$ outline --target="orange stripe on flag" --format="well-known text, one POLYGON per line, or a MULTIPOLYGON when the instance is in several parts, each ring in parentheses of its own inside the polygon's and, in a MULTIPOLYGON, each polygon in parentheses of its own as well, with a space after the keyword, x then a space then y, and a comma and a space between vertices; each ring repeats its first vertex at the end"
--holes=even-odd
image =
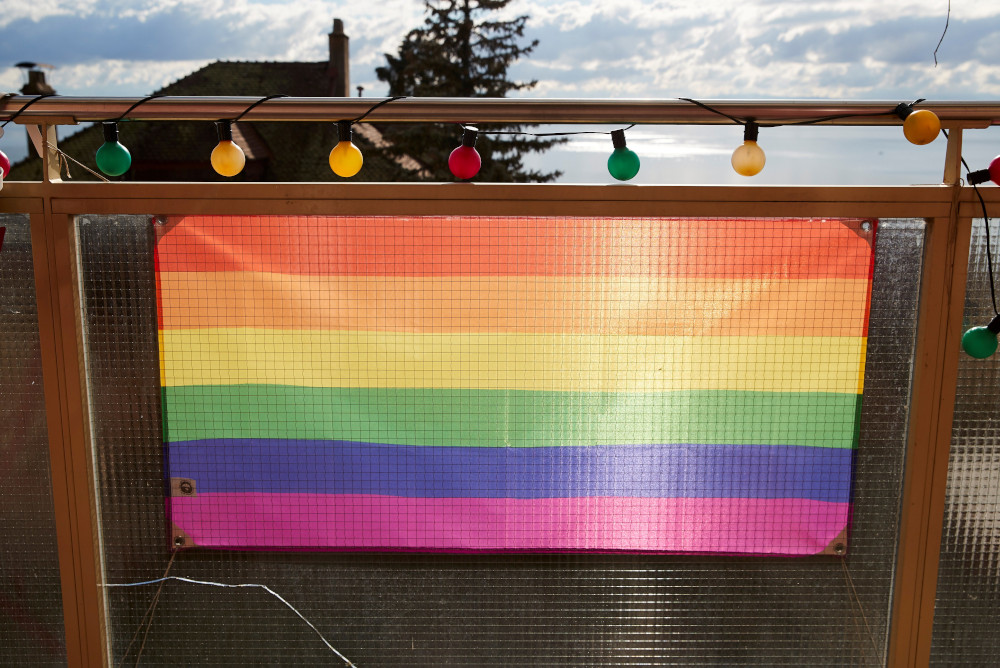
POLYGON ((784 280, 780 279, 715 279, 644 277, 406 277, 310 276, 249 272, 165 272, 158 274, 162 329, 228 328, 243 327, 281 329, 441 332, 492 332, 629 334, 644 335, 700 335, 865 336, 867 279, 784 280))

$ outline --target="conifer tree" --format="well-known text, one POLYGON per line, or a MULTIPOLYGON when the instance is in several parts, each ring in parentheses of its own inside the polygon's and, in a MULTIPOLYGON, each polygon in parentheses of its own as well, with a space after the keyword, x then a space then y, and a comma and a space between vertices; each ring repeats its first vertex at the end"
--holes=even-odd
MULTIPOLYGON (((500 21, 496 16, 511 0, 424 0, 427 13, 424 25, 407 33, 396 55, 386 54, 387 65, 376 69, 379 79, 389 84, 389 94, 425 97, 504 97, 508 92, 532 89, 538 81, 516 82, 507 78, 507 69, 521 57, 530 54, 539 41, 525 43, 523 39, 527 15, 500 21)), ((477 181, 510 182, 548 182, 558 177, 560 172, 541 172, 524 169, 522 157, 525 153, 543 151, 564 140, 513 135, 486 135, 481 132, 476 147, 484 161, 477 181)), ((431 180, 454 180, 447 167, 448 154, 461 142, 462 129, 454 124, 389 124, 381 128, 396 155, 409 155, 422 163, 431 180)), ((518 131, 524 126, 490 124, 480 130, 518 131)))

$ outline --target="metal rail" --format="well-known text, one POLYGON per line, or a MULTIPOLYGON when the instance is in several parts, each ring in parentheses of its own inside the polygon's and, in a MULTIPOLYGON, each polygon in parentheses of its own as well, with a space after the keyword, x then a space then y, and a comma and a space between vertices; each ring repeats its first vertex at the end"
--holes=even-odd
MULTIPOLYGON (((715 125, 732 123, 724 117, 680 99, 635 99, 613 100, 500 98, 404 98, 383 106, 371 113, 367 120, 382 122, 433 122, 557 124, 608 123, 715 125)), ((759 122, 793 123, 840 115, 853 116, 823 121, 823 125, 883 126, 900 124, 902 120, 890 113, 901 100, 877 101, 705 100, 706 104, 737 118, 753 118, 759 122)), ((88 97, 54 96, 37 101, 15 119, 18 124, 68 124, 115 119, 142 97, 88 97)), ((245 118, 254 121, 335 121, 359 117, 381 98, 290 97, 271 100, 253 109, 245 118)), ((128 115, 130 119, 151 121, 212 120, 237 117, 259 97, 202 97, 168 96, 147 101, 128 115)), ((984 127, 1000 123, 1000 102, 970 101, 926 101, 914 107, 934 110, 947 127, 984 127)), ((15 95, 0 98, 0 119, 8 118, 34 97, 15 95)))

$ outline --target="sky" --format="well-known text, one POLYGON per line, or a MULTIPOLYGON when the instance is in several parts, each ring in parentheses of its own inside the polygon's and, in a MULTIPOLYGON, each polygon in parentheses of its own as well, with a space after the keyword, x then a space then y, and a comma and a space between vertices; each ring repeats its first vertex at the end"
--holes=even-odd
MULTIPOLYGON (((539 39, 537 50, 511 68, 511 78, 539 81, 524 97, 620 99, 692 97, 702 99, 1000 100, 1000 2, 953 0, 949 19, 949 0, 685 0, 642 2, 622 0, 513 0, 504 13, 529 16, 525 39, 539 39), (948 18, 948 29, 934 62, 934 52, 948 18)), ((343 18, 350 39, 352 87, 362 85, 366 98, 387 92, 374 71, 398 46, 405 33, 423 22, 424 6, 420 0, 294 0, 4 0, 0 20, 0 91, 18 91, 24 75, 12 65, 20 60, 51 64, 46 76, 61 95, 143 96, 216 60, 326 60, 333 17, 343 18)), ((759 140, 767 155, 767 167, 751 181, 732 172, 728 157, 743 137, 737 126, 641 126, 627 132, 629 145, 643 162, 635 183, 894 184, 939 182, 943 165, 944 139, 920 148, 906 143, 899 128, 812 127, 763 129, 759 140)), ((606 183, 610 138, 586 134, 528 162, 534 168, 563 171, 561 182, 606 183)), ((966 130, 964 151, 974 170, 984 166, 1000 149, 1000 130, 966 130)), ((22 130, 0 137, 0 149, 16 160, 27 151, 22 130)))

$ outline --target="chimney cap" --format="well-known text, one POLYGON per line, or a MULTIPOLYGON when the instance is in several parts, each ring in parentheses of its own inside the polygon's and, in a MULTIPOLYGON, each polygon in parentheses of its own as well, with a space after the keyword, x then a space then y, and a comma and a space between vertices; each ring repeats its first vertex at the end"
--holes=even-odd
POLYGON ((46 63, 38 63, 27 61, 23 61, 15 64, 15 67, 23 69, 27 69, 31 70, 38 69, 46 69, 53 70, 56 68, 54 66, 46 63))
POLYGON ((333 18, 333 34, 344 34, 344 28, 343 21, 338 18, 333 18))

